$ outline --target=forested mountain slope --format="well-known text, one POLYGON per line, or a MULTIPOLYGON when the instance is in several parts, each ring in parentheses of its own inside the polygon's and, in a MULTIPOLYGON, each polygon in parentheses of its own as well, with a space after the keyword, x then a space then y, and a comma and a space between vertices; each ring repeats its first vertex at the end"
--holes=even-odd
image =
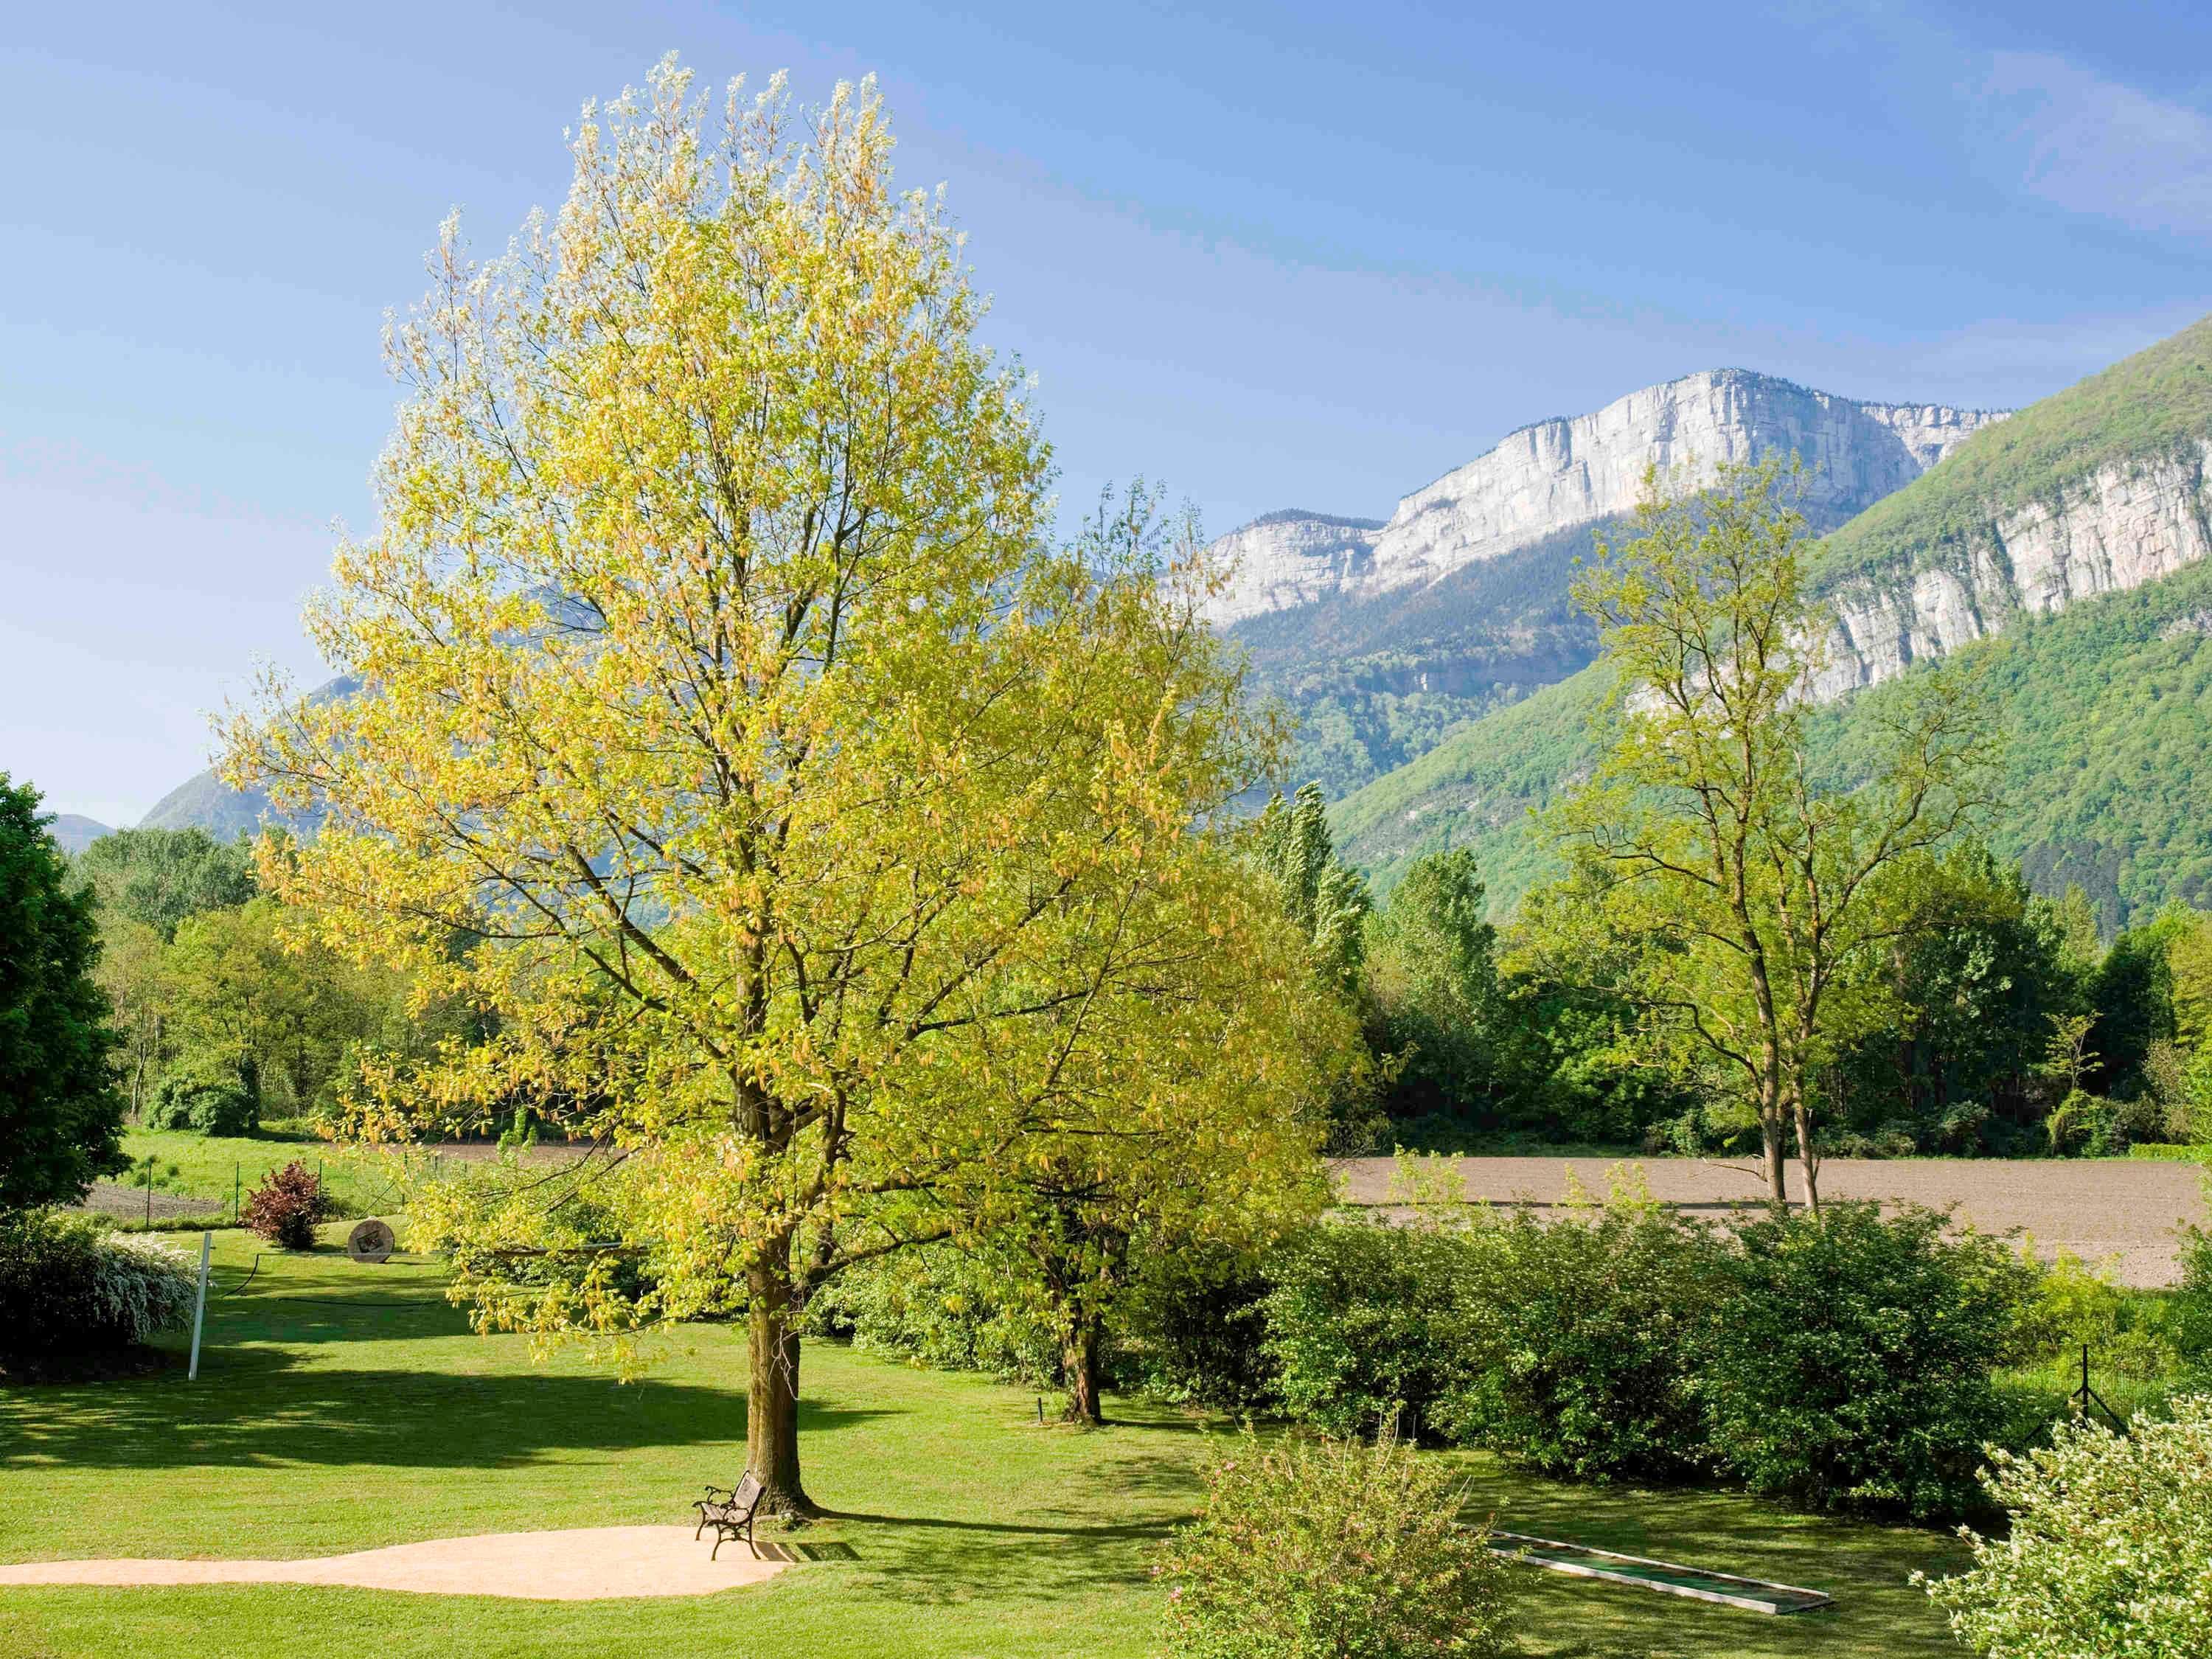
MULTIPOLYGON (((2212 871, 2212 513, 2205 469, 2212 447, 2212 321, 2207 321, 1974 437, 1948 461, 1827 538, 1820 574, 1839 620, 1826 696, 1838 702, 1820 741, 1844 765, 1888 681, 1919 661, 1968 646, 1984 654, 2005 741, 2005 804, 1990 838, 2048 891, 2080 881, 2111 923, 2204 891, 2212 871)), ((1595 752, 1590 726, 1604 692, 1600 671, 1588 670, 1460 731, 1435 750, 1339 803, 1331 816, 1340 845, 1385 882, 1416 853, 1448 844, 1476 848, 1495 903, 1509 904, 1547 868, 1528 817, 1587 769, 1595 752)))

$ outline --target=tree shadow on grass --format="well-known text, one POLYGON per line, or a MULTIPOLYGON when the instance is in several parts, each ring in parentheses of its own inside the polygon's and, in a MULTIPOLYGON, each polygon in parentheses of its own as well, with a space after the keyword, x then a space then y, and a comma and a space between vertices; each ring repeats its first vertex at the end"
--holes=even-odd
POLYGON ((1028 1602, 1050 1602, 1103 1589, 1123 1589, 1145 1581, 1152 1555, 1173 1529, 1173 1522, 1103 1520, 1094 1524, 975 1521, 850 1511, 826 1513, 823 1520, 861 1530, 858 1553, 871 1578, 871 1595, 918 1607, 952 1606, 980 1597, 1028 1602))
POLYGON ((978 1597, 1036 1604, 1143 1584, 1160 1547, 1195 1506, 1197 1480, 1187 1439, 1158 1439, 1146 1431, 1164 1423, 1109 1430, 1097 1443, 1103 1455, 1080 1467, 1045 1472, 1020 1492, 983 1494, 981 1512, 957 1500, 939 1510, 925 1496, 923 1511, 825 1510, 823 1520, 859 1531, 872 1595, 919 1607, 950 1606, 978 1597))
POLYGON ((1965 1556, 1958 1540, 1933 1529, 1816 1515, 1734 1492, 1693 1487, 1648 1489, 1627 1485, 1597 1486, 1553 1481, 1484 1462, 1470 1468, 1468 1514, 1510 1530, 1823 1590, 1837 1598, 1833 1608, 1775 1617, 1516 1565, 1527 1652, 1552 1659, 1686 1659, 1720 1651, 1749 1659, 1808 1653, 1954 1654, 1957 1651, 1941 1616, 1909 1580, 1912 1571, 1954 1571, 1965 1556))
MULTIPOLYGON (((33 1464, 89 1468, 351 1465, 489 1469, 526 1464, 549 1452, 698 1447, 698 1480, 731 1480, 744 1462, 747 1412, 742 1391, 650 1379, 623 1384, 610 1376, 542 1373, 477 1376, 412 1370, 302 1368, 280 1350, 252 1349, 228 1352, 222 1372, 187 1386, 171 1377, 95 1387, 10 1391, 0 1399, 0 1469, 33 1464)), ((801 1434, 829 1432, 884 1413, 801 1402, 801 1434)))

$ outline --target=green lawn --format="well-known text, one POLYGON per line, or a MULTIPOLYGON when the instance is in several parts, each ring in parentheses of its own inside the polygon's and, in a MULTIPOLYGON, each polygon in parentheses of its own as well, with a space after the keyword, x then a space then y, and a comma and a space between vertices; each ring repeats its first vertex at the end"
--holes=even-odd
MULTIPOLYGON (((329 1247, 311 1257, 268 1256, 246 1292, 214 1302, 201 1378, 0 1391, 0 1561, 103 1555, 304 1556, 471 1532, 680 1521, 702 1481, 729 1480, 743 1455, 740 1349, 730 1332, 703 1328, 667 1345, 645 1381, 622 1386, 569 1355, 534 1365, 521 1338, 477 1338, 435 1297, 439 1274, 425 1265, 356 1268, 329 1247)), ((805 1360, 804 1431, 811 1487, 840 1517, 805 1537, 850 1543, 857 1559, 805 1565, 766 1585, 696 1600, 545 1604, 289 1586, 0 1589, 0 1656, 272 1651, 409 1656, 652 1655, 1138 1656, 1152 1651, 1158 1596, 1145 1571, 1156 1542, 1192 1503, 1199 1426, 1177 1412, 1115 1400, 1115 1425, 1092 1434, 1036 1426, 1034 1395, 976 1377, 924 1372, 817 1344, 805 1360)), ((1839 1598, 1834 1613, 1778 1619, 1527 1570, 1527 1653, 1559 1656, 1939 1655, 1956 1652, 1906 1574, 1960 1559, 1941 1534, 1819 1520, 1727 1494, 1582 1488, 1531 1480, 1469 1457, 1470 1504, 1509 1528, 1821 1587, 1839 1598)), ((238 1284, 256 1243, 229 1232, 217 1236, 218 1283, 238 1284)))
POLYGON ((154 1190, 157 1193, 208 1200, 210 1213, 229 1214, 235 1190, 251 1191, 265 1173, 296 1160, 323 1175, 326 1190, 347 1214, 388 1213, 400 1200, 380 1153, 331 1144, 301 1124, 271 1124, 252 1137, 214 1137, 187 1132, 129 1128, 123 1146, 134 1167, 114 1179, 133 1188, 143 1182, 148 1158, 154 1160, 154 1190))

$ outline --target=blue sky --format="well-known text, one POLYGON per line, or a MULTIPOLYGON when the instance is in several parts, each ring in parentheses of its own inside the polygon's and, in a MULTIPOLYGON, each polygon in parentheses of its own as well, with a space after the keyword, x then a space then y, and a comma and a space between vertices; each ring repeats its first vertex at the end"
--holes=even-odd
POLYGON ((392 410, 376 349, 382 311, 413 300, 438 220, 455 204, 486 247, 566 187, 562 128, 672 48, 710 82, 787 68, 802 97, 873 70, 889 95, 908 182, 945 185, 994 307, 988 336, 1034 371, 1071 505, 1134 471, 1164 477, 1219 531, 1281 505, 1371 515, 1516 426, 1700 368, 1738 363, 1847 394, 1999 406, 2040 397, 2212 310, 2212 8, 2119 4, 1417 7, 840 4, 487 6, 51 6, 13 15, 0 51, 0 769, 39 784, 52 808, 128 823, 206 758, 208 718, 264 659, 315 677, 296 615, 326 568, 332 521, 368 524, 367 473, 392 410))

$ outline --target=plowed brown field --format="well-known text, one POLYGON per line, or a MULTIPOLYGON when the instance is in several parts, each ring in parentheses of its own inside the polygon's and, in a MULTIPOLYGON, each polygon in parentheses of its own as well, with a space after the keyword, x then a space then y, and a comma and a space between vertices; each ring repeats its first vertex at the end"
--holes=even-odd
MULTIPOLYGON (((2199 1169, 2193 1165, 2139 1160, 1830 1160, 1822 1164, 1819 1186, 1823 1199, 1865 1199, 1949 1208, 1982 1231, 2025 1232, 2045 1257, 2062 1247, 2094 1263, 2110 1262, 2121 1282, 2141 1286, 2170 1285, 2179 1278, 2179 1229, 2208 1219, 2199 1169)), ((1719 1212, 1761 1201, 1765 1188, 1756 1165, 1747 1161, 1673 1158, 1604 1159, 1517 1157, 1456 1159, 1468 1199, 1555 1207, 1566 1200, 1570 1170, 1590 1193, 1603 1195, 1612 1169, 1640 1170, 1653 1199, 1698 1212, 1719 1212)), ((1369 1206, 1389 1204, 1394 1164, 1388 1158, 1361 1158, 1340 1164, 1340 1189, 1347 1201, 1369 1206)), ((1802 1198, 1800 1172, 1793 1164, 1789 1178, 1793 1199, 1802 1198)))

